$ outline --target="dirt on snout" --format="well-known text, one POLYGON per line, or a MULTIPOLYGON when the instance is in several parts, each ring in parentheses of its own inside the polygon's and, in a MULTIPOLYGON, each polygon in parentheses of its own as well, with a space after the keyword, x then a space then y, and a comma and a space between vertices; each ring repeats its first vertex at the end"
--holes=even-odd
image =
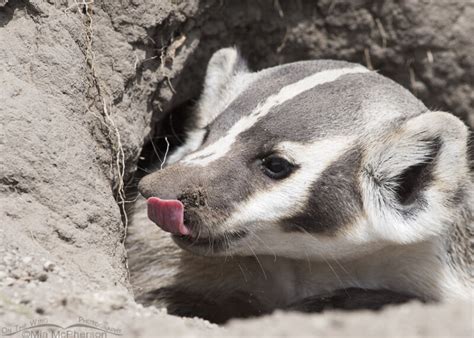
POLYGON ((195 208, 206 207, 207 205, 207 199, 202 189, 203 188, 198 188, 197 190, 184 192, 180 195, 179 195, 177 199, 182 202, 185 207, 185 212, 186 214, 186 209, 191 208, 195 208))

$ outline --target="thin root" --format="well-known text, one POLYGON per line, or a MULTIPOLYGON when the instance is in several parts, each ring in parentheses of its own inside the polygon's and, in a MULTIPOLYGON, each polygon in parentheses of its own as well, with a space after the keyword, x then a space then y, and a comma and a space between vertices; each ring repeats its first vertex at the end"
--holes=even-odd
MULTIPOLYGON (((102 115, 101 122, 106 128, 109 140, 113 147, 114 152, 117 190, 117 200, 123 216, 124 232, 122 243, 125 242, 128 229, 128 218, 125 206, 126 200, 124 188, 125 164, 125 156, 120 133, 114 121, 111 117, 109 110, 110 104, 107 103, 105 86, 101 82, 97 75, 95 64, 95 56, 92 48, 93 36, 93 27, 92 8, 94 4, 94 0, 88 1, 83 0, 80 2, 75 1, 77 7, 81 6, 84 10, 79 12, 83 19, 85 29, 86 49, 85 53, 86 61, 91 73, 92 78, 89 90, 94 88, 98 94, 94 97, 100 101, 102 107, 101 111, 102 115)), ((126 262, 127 270, 128 272, 128 262, 126 262)), ((95 98, 93 103, 97 103, 95 98)), ((92 111, 89 112, 95 115, 92 111)))

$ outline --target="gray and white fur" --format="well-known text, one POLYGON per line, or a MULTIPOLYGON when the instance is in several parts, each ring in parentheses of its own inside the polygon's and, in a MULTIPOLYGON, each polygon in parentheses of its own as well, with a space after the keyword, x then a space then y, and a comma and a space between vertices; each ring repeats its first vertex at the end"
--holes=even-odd
POLYGON ((400 85, 357 64, 326 60, 295 62, 251 73, 235 49, 227 48, 216 52, 209 62, 203 93, 196 110, 197 122, 188 132, 187 141, 170 156, 166 167, 143 178, 139 185, 140 192, 146 197, 181 200, 185 206, 185 220, 193 232, 186 238, 168 235, 147 220, 144 201, 137 204, 128 239, 131 273, 138 297, 148 303, 163 304, 173 313, 184 315, 200 315, 216 320, 268 312, 341 290, 387 290, 428 300, 472 298, 473 271, 472 265, 473 212, 474 204, 473 179, 467 157, 468 129, 460 120, 448 113, 431 111, 400 85), (266 166, 268 157, 277 157, 290 164, 290 174, 280 179, 269 177, 266 166), (205 311, 221 313, 216 318, 205 311))

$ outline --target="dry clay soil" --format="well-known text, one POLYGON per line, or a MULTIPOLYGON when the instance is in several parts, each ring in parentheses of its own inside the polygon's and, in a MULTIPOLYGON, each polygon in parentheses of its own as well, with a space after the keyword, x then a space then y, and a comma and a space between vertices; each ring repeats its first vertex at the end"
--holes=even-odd
POLYGON ((261 318, 233 321, 222 327, 197 319, 186 319, 169 316, 163 310, 144 307, 134 301, 128 277, 125 241, 126 230, 120 211, 122 185, 134 185, 133 177, 143 145, 160 132, 165 116, 176 113, 199 95, 206 62, 212 52, 221 47, 237 45, 254 69, 297 60, 315 58, 343 59, 362 63, 403 84, 431 108, 451 111, 468 123, 473 123, 474 33, 474 6, 472 1, 404 1, 334 0, 306 1, 162 1, 138 0, 77 2, 68 0, 0 0, 0 111, 1 117, 0 172, 0 334, 11 333, 19 326, 38 320, 66 327, 80 321, 104 324, 127 336, 316 336, 320 335, 429 336, 473 336, 473 304, 469 302, 428 305, 413 303, 376 312, 330 312, 312 315, 280 312, 261 318))

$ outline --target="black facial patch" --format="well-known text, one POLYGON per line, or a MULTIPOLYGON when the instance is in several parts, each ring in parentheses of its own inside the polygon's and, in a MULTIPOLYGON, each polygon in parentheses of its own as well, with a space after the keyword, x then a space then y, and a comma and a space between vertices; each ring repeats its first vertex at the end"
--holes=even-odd
POLYGON ((304 209, 297 215, 282 220, 281 225, 285 231, 291 232, 296 231, 332 235, 345 226, 353 222, 363 209, 362 197, 358 183, 358 175, 360 171, 361 163, 361 151, 357 148, 353 148, 345 153, 330 166, 324 170, 318 180, 312 185, 310 196, 304 209))

